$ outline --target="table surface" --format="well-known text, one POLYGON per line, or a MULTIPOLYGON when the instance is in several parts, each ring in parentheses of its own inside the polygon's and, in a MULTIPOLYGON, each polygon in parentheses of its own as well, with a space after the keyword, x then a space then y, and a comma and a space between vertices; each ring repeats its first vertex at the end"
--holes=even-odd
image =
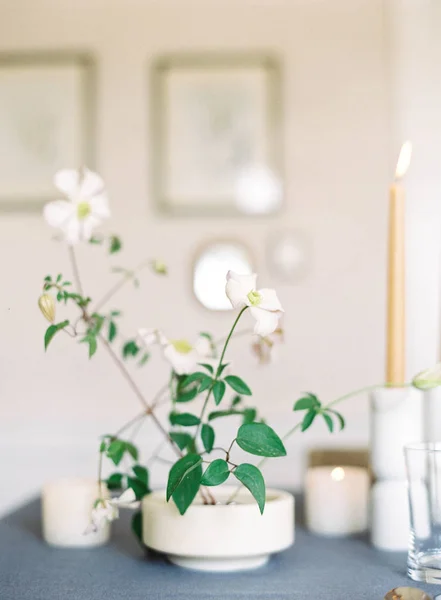
POLYGON ((229 574, 214 574, 189 571, 169 564, 162 556, 147 552, 140 547, 130 532, 129 515, 125 514, 114 526, 111 544, 95 549, 58 549, 47 546, 40 536, 40 502, 35 500, 0 520, 0 600, 7 600, 189 600, 194 598, 198 600, 244 600, 325 599, 334 600, 382 600, 387 590, 404 585, 416 585, 434 595, 441 591, 440 587, 412 583, 406 576, 406 556, 401 553, 388 553, 376 551, 362 538, 332 539, 314 536, 297 525, 296 542, 291 549, 271 558, 267 566, 255 571, 229 574))

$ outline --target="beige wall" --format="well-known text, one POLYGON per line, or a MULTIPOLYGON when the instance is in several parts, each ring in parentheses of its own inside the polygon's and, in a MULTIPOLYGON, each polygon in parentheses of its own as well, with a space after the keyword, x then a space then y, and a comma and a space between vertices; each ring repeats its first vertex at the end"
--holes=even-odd
MULTIPOLYGON (((383 381, 386 194, 391 158, 390 98, 385 24, 381 0, 341 0, 330 2, 163 2, 56 2, 3 0, 0 6, 0 50, 77 49, 93 51, 98 63, 98 168, 109 186, 114 217, 111 229, 118 229, 126 241, 124 254, 113 263, 131 265, 144 256, 161 255, 170 266, 171 276, 166 282, 145 278, 140 292, 125 291, 118 299, 126 311, 125 330, 130 332, 139 326, 160 326, 174 337, 190 336, 207 329, 221 335, 228 326, 232 315, 214 315, 200 309, 190 293, 191 261, 196 249, 209 238, 228 237, 242 239, 254 253, 262 284, 276 287, 286 310, 286 342, 277 365, 267 370, 257 370, 243 340, 236 342, 231 356, 240 360, 240 372, 255 390, 255 401, 281 433, 294 421, 289 410, 301 390, 314 390, 326 401, 352 388, 383 381), (279 54, 284 68, 286 207, 282 215, 266 220, 176 220, 157 217, 148 194, 148 100, 146 70, 155 54, 172 51, 264 49, 279 54), (270 233, 285 228, 301 229, 311 240, 313 252, 309 276, 297 285, 281 285, 269 274, 265 262, 265 244, 270 233)), ((136 400, 102 352, 89 364, 82 346, 72 346, 68 337, 57 339, 46 356, 41 346, 45 326, 35 306, 43 275, 70 270, 62 248, 49 241, 49 232, 39 217, 0 215, 0 255, 3 292, 0 297, 0 444, 3 480, 10 483, 0 489, 0 510, 36 491, 44 479, 66 472, 95 473, 96 435, 111 431, 138 410, 136 400)), ((362 396, 343 407, 349 425, 342 436, 329 436, 321 425, 289 442, 289 458, 268 465, 267 481, 300 487, 306 447, 313 445, 362 445, 368 443, 367 402, 362 396)), ((99 249, 86 248, 79 257, 88 293, 98 295, 112 279, 99 249)), ((137 378, 152 396, 165 378, 166 368, 158 359, 137 378)), ((159 438, 148 427, 149 447, 159 438)))

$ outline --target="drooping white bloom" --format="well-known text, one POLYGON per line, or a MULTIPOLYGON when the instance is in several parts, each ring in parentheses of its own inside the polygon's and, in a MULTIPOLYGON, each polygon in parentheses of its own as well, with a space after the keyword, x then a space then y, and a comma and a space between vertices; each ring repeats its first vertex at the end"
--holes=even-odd
POLYGON ((275 361, 277 349, 277 345, 283 342, 283 330, 279 327, 271 334, 264 337, 258 337, 256 341, 252 345, 252 352, 257 358, 260 365, 267 365, 275 361))
POLYGON ((226 294, 234 308, 242 308, 248 305, 250 312, 256 321, 254 329, 254 333, 264 337, 272 333, 277 329, 279 319, 284 311, 278 298, 275 290, 267 288, 256 289, 257 274, 245 275, 241 275, 230 271, 227 273, 226 294))
POLYGON ((425 370, 421 372, 414 377, 412 381, 412 385, 417 388, 423 390, 427 390, 435 388, 441 385, 441 363, 438 363, 433 367, 425 370))
POLYGON ((88 241, 92 236, 93 231, 102 221, 110 216, 108 200, 103 181, 99 175, 85 168, 81 170, 62 170, 56 173, 54 180, 55 186, 68 198, 63 200, 56 200, 45 205, 44 210, 44 217, 50 226, 61 229, 67 242, 72 245, 82 241, 88 241))
POLYGON ((133 490, 130 488, 123 492, 120 496, 112 499, 99 499, 92 511, 91 516, 91 522, 85 533, 96 532, 107 523, 109 523, 115 520, 119 517, 119 508, 126 508, 135 509, 139 507, 140 502, 136 500, 136 496, 133 490))
POLYGON ((213 350, 209 339, 202 335, 198 337, 194 344, 184 339, 170 340, 160 331, 155 329, 141 329, 137 332, 139 338, 145 346, 149 347, 153 345, 158 344, 162 347, 164 356, 171 365, 176 374, 181 375, 192 373, 198 369, 198 363, 204 362, 212 364, 213 350))

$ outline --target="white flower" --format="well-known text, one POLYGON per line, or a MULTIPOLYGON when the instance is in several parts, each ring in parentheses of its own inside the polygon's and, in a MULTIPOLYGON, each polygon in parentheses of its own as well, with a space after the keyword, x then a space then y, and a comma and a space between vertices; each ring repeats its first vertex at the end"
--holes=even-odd
POLYGON ((427 390, 435 388, 441 385, 441 363, 438 363, 433 367, 425 370, 421 372, 414 377, 412 381, 412 385, 417 388, 423 390, 427 390))
POLYGON ((167 345, 169 342, 165 336, 160 330, 151 328, 149 329, 144 328, 138 330, 138 339, 144 346, 149 347, 158 344, 162 346, 167 345))
POLYGON ((264 365, 269 364, 275 360, 276 349, 277 345, 283 342, 283 331, 281 328, 277 328, 273 333, 265 337, 258 337, 256 341, 252 345, 252 350, 254 354, 258 359, 259 364, 264 365))
POLYGON ((227 273, 226 294, 234 308, 242 308, 248 305, 250 312, 256 321, 254 329, 254 333, 264 337, 272 333, 277 329, 279 319, 284 311, 274 289, 263 288, 257 291, 256 286, 257 274, 241 275, 230 271, 227 273))
POLYGON ((140 502, 136 500, 136 496, 133 490, 129 488, 122 493, 119 497, 111 499, 99 499, 92 510, 91 517, 91 522, 85 533, 96 532, 106 524, 116 520, 119 516, 119 508, 126 508, 135 509, 139 507, 140 502))
POLYGON ((67 200, 57 200, 44 205, 44 217, 50 226, 61 229, 67 242, 71 244, 90 240, 94 228, 101 224, 102 220, 110 217, 107 195, 105 191, 103 181, 99 175, 87 169, 77 170, 61 170, 55 175, 54 184, 59 190, 67 196, 67 200))

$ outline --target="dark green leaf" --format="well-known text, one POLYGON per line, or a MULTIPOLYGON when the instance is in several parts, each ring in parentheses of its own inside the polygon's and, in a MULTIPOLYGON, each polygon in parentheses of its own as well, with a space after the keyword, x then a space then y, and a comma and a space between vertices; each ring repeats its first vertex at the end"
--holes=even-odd
POLYGON ((215 411, 211 412, 208 416, 208 420, 211 421, 220 418, 233 415, 239 415, 244 414, 240 411, 232 409, 226 409, 228 410, 223 410, 215 411))
POLYGON ((200 364, 198 365, 203 367, 212 374, 214 373, 214 369, 213 368, 210 364, 204 363, 198 363, 200 364))
POLYGON ((176 443, 180 450, 183 450, 189 447, 189 446, 193 440, 192 436, 190 434, 178 432, 171 432, 170 435, 171 439, 176 443))
POLYGON ((199 465, 187 475, 173 494, 172 498, 181 515, 185 514, 186 511, 193 501, 198 492, 202 475, 202 466, 199 465))
POLYGON ((320 402, 316 396, 312 394, 308 394, 308 395, 299 399, 295 404, 293 408, 294 411, 304 410, 308 410, 312 408, 317 407, 317 408, 321 406, 320 402))
POLYGON ((80 343, 87 343, 89 347, 89 358, 91 358, 95 353, 97 349, 97 340, 95 335, 91 332, 85 336, 85 337, 80 340, 80 343))
POLYGON ((217 459, 212 462, 208 466, 204 473, 201 481, 201 485, 210 486, 216 486, 221 484, 225 482, 228 478, 230 473, 229 471, 229 467, 226 461, 222 459, 217 459))
POLYGON ((312 424, 317 414, 316 410, 313 408, 307 412, 302 422, 301 431, 303 432, 307 430, 312 424))
POLYGON ((174 493, 176 489, 180 486, 184 479, 202 463, 202 458, 196 454, 188 454, 180 459, 171 467, 168 478, 166 497, 167 501, 168 502, 174 493))
POLYGON ((45 349, 46 351, 49 344, 57 332, 63 329, 68 325, 69 325, 69 320, 64 321, 57 324, 53 324, 48 327, 45 333, 44 342, 45 349))
POLYGON ((148 489, 149 485, 149 474, 147 469, 143 466, 139 465, 136 465, 132 467, 132 469, 138 480, 140 480, 148 489))
POLYGON ((181 403, 183 403, 188 402, 192 400, 197 396, 198 392, 197 386, 189 390, 185 392, 179 393, 176 397, 176 402, 181 403))
POLYGON ((113 322, 115 321, 110 321, 109 325, 108 338, 109 342, 112 342, 116 336, 117 334, 117 328, 115 323, 113 322))
POLYGON ((127 481, 128 487, 132 489, 134 492, 137 500, 141 500, 143 497, 149 493, 148 487, 144 483, 138 479, 128 476, 127 481))
POLYGON ((226 385, 224 381, 219 380, 214 383, 213 388, 213 394, 216 406, 217 405, 219 405, 222 400, 226 390, 226 385))
POLYGON ((143 546, 143 525, 142 512, 140 511, 133 515, 131 522, 131 527, 132 531, 137 539, 138 539, 139 543, 143 546))
POLYGON ((218 370, 217 376, 220 377, 225 369, 229 364, 230 363, 225 363, 221 365, 220 366, 218 370))
POLYGON ((233 398, 231 406, 236 406, 242 402, 242 400, 241 396, 237 395, 233 398))
POLYGON ((170 421, 172 425, 193 426, 200 424, 200 419, 196 416, 189 413, 170 413, 170 421))
POLYGON ((123 474, 117 472, 112 474, 107 478, 106 483, 109 490, 118 490, 122 488, 122 486, 123 474))
POLYGON ((246 408, 243 412, 243 422, 244 424, 248 424, 254 422, 256 418, 257 414, 257 410, 254 408, 246 408))
POLYGON ((259 469, 255 466, 250 464, 245 463, 240 465, 232 471, 234 475, 250 492, 256 500, 261 514, 263 514, 265 505, 266 496, 265 481, 259 469))
POLYGON ((207 389, 212 385, 213 381, 210 377, 206 375, 200 382, 198 389, 198 393, 201 393, 207 389))
POLYGON ((62 274, 58 274, 56 280, 57 284, 58 283, 62 280, 62 274))
POLYGON ((126 450, 126 442, 117 439, 112 441, 109 445, 107 449, 107 455, 110 460, 112 460, 115 465, 118 465, 121 461, 123 457, 126 450))
POLYGON ((243 424, 238 431, 236 443, 245 451, 255 455, 269 457, 278 457, 286 455, 286 451, 282 441, 272 428, 265 424, 261 423, 243 424))
POLYGON ((337 418, 339 422, 340 428, 340 430, 343 430, 345 426, 345 420, 343 416, 339 413, 338 412, 333 410, 329 410, 330 413, 334 414, 337 418))
POLYGON ((182 387, 184 388, 188 386, 191 382, 198 381, 207 377, 206 373, 200 372, 197 372, 190 374, 182 380, 182 387))
POLYGON ((201 431, 201 437, 204 447, 207 452, 211 452, 214 446, 215 434, 214 430, 211 426, 207 424, 203 424, 201 431))
POLYGON ((134 460, 138 460, 138 450, 133 444, 129 442, 125 442, 126 449, 129 454, 131 455, 134 460))
POLYGON ((242 395, 252 395, 251 391, 247 384, 240 378, 236 376, 230 375, 225 377, 225 381, 233 390, 242 395))
POLYGON ((113 234, 110 238, 110 242, 109 253, 113 254, 117 252, 121 249, 122 245, 122 243, 119 237, 114 235, 113 234))
POLYGON ((126 358, 130 356, 134 357, 135 356, 139 353, 140 349, 140 347, 138 346, 134 340, 128 340, 124 345, 122 351, 123 357, 126 358))
POLYGON ((322 415, 325 421, 330 432, 331 432, 332 434, 334 425, 332 419, 328 414, 324 413, 322 415))

